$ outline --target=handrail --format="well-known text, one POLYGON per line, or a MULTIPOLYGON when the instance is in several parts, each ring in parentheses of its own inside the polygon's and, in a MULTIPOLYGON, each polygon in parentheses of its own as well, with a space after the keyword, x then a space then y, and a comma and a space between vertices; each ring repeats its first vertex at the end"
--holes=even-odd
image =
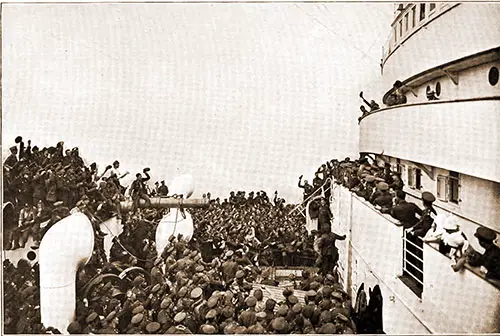
MULTIPOLYGON (((289 215, 296 211, 298 208, 304 205, 304 203, 307 203, 318 191, 322 190, 323 186, 325 186, 329 180, 331 184, 331 177, 327 177, 327 178, 323 184, 319 187, 308 197, 301 203, 289 212, 289 215)), ((330 185, 325 191, 331 188, 330 185)))
MULTIPOLYGON (((409 254, 419 261, 422 262, 423 262, 423 259, 419 257, 410 251, 408 250, 404 251, 409 254)), ((423 249, 420 250, 423 252, 423 249)))
POLYGON ((481 97, 467 98, 462 98, 450 100, 443 100, 429 101, 412 103, 400 104, 381 108, 372 112, 370 112, 360 117, 360 122, 366 118, 372 115, 390 110, 404 107, 408 107, 428 105, 438 104, 451 103, 471 102, 480 101, 500 100, 500 96, 494 96, 481 97))

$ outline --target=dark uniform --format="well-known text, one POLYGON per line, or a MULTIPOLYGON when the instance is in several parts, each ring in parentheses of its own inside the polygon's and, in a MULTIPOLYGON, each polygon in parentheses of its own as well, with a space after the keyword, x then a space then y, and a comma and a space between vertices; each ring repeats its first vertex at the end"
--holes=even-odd
POLYGON ((320 252, 320 272, 325 275, 331 272, 335 266, 337 262, 339 257, 338 250, 335 245, 336 240, 346 240, 346 235, 340 236, 332 232, 323 234, 318 245, 320 252))
POLYGON ((161 181, 161 184, 158 189, 158 195, 161 196, 167 196, 169 192, 169 190, 167 186, 166 186, 164 181, 161 181))
POLYGON ((145 183, 147 181, 151 178, 147 172, 150 170, 146 168, 143 172, 145 173, 146 177, 147 178, 142 178, 140 173, 136 175, 136 180, 133 181, 131 187, 131 193, 133 201, 133 205, 132 212, 136 211, 138 207, 140 199, 141 199, 145 200, 148 205, 151 203, 149 198, 147 195, 147 191, 145 183))
POLYGON ((436 210, 432 207, 432 203, 435 201, 435 197, 429 192, 422 192, 422 199, 424 203, 425 208, 422 213, 421 217, 417 224, 413 228, 413 235, 421 237, 424 237, 433 224, 434 220, 433 216, 437 214, 436 210))
POLYGON ((496 233, 492 230, 488 228, 484 227, 479 227, 476 231, 475 236, 477 237, 480 244, 485 250, 484 254, 474 253, 472 257, 469 258, 469 264, 472 266, 484 266, 487 270, 486 277, 491 279, 500 280, 500 248, 493 243, 496 238, 496 233))
POLYGON ((303 182, 305 183, 301 185, 301 177, 299 180, 298 187, 304 189, 304 194, 303 192, 304 198, 304 200, 310 196, 314 191, 314 187, 309 184, 307 180, 303 182))
POLYGON ((408 202, 404 200, 400 200, 398 204, 393 207, 391 211, 391 216, 398 220, 402 222, 404 228, 406 229, 416 225, 419 219, 416 216, 416 214, 422 216, 422 211, 416 204, 408 202))
POLYGON ((17 147, 14 146, 10 148, 11 153, 4 163, 4 167, 8 168, 9 170, 15 167, 18 162, 17 155, 17 147))
POLYGON ((321 233, 327 233, 331 231, 331 220, 333 216, 330 209, 327 205, 321 205, 318 212, 318 231, 321 233))

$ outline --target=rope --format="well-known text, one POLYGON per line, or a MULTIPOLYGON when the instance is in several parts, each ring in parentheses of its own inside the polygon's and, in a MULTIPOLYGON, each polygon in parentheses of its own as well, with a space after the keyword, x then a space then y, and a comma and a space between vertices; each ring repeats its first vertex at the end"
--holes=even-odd
MULTIPOLYGON (((118 237, 119 236, 114 235, 113 233, 107 225, 103 222, 102 224, 107 228, 109 232, 116 240, 123 250, 136 259, 145 262, 153 261, 158 257, 156 257, 149 259, 142 259, 136 256, 131 252, 124 246, 123 245, 118 237)), ((174 224, 174 228, 173 232, 175 233, 178 220, 178 217, 179 211, 177 211, 175 220, 174 224)), ((182 210, 183 199, 181 198, 178 203, 179 205, 179 209, 182 210)), ((187 219, 184 213, 183 214, 183 219, 187 219)))

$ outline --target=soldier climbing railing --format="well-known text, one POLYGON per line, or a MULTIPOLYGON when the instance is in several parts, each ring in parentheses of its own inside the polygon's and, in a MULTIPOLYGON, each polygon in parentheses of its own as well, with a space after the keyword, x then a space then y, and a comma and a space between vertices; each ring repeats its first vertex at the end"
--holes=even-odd
POLYGON ((318 196, 318 192, 322 191, 323 196, 331 187, 331 179, 329 176, 322 185, 316 189, 313 193, 303 200, 303 202, 299 204, 293 209, 289 212, 289 214, 293 214, 294 212, 298 210, 304 217, 306 217, 305 208, 307 205, 307 203, 315 197, 318 196), (330 183, 326 189, 323 189, 324 187, 327 183, 330 183))

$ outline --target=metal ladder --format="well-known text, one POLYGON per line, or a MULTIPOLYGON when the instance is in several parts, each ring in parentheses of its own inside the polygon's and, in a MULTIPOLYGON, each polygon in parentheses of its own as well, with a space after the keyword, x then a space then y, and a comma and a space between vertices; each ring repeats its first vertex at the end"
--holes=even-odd
POLYGON ((301 203, 296 206, 296 207, 289 212, 289 215, 295 213, 297 210, 305 219, 306 217, 306 207, 308 202, 313 198, 319 195, 320 192, 323 197, 324 197, 324 193, 329 190, 331 189, 331 177, 328 177, 322 185, 301 203), (327 188, 323 189, 323 187, 328 183, 330 183, 327 188))

